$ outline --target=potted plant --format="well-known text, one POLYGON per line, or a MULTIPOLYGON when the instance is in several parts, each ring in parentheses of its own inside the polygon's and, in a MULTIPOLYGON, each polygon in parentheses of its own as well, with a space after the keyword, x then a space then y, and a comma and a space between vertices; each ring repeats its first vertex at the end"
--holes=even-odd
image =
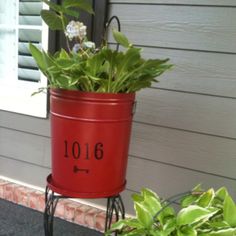
POLYGON ((112 229, 105 234, 110 236, 112 232, 116 231, 117 235, 128 236, 236 236, 236 207, 235 203, 224 186, 216 191, 212 188, 206 191, 204 191, 198 186, 191 191, 187 193, 177 195, 167 200, 161 200, 159 196, 149 189, 143 189, 140 194, 133 194, 132 198, 133 198, 136 215, 135 217, 121 220, 112 225, 112 229), (180 209, 177 211, 170 205, 179 199, 182 195, 180 209))
POLYGON ((48 184, 54 191, 72 197, 86 197, 93 198, 111 196, 119 193, 125 186, 125 177, 132 118, 134 112, 135 92, 151 86, 152 82, 157 82, 156 78, 171 67, 167 59, 163 60, 158 59, 146 60, 141 57, 141 49, 133 46, 121 32, 113 29, 113 36, 117 43, 124 47, 124 51, 119 52, 108 47, 106 40, 100 47, 96 48, 94 43, 88 40, 86 36, 86 27, 81 21, 68 21, 68 16, 79 17, 78 9, 93 13, 91 6, 86 1, 72 0, 64 0, 61 5, 44 0, 42 1, 50 6, 50 10, 42 10, 41 17, 52 30, 62 30, 65 34, 68 49, 62 49, 53 55, 30 44, 30 50, 42 73, 48 78, 50 91, 51 134, 52 142, 52 173, 48 178, 48 184))

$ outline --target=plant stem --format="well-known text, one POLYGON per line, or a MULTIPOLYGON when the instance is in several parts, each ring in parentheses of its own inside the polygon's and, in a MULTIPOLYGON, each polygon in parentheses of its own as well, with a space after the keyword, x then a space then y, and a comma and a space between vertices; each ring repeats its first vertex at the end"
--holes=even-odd
POLYGON ((85 51, 87 50, 84 50, 82 46, 83 44, 84 39, 79 38, 81 37, 76 37, 75 40, 76 44, 79 44, 80 46, 79 50, 81 51, 82 55, 86 55, 87 58, 89 58, 89 54, 85 51))
POLYGON ((60 16, 62 24, 63 30, 65 37, 66 41, 66 45, 69 52, 71 53, 71 50, 69 42, 67 37, 65 33, 66 29, 65 23, 64 20, 64 16, 62 12, 60 12, 60 16))
POLYGON ((108 83, 108 87, 107 92, 113 92, 115 91, 111 91, 111 85, 113 77, 113 61, 114 57, 112 56, 110 64, 109 73, 108 83))

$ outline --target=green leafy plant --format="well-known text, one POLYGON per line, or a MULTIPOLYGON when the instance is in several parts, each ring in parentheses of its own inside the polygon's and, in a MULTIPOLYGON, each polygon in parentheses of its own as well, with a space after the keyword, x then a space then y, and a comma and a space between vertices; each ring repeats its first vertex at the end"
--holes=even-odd
POLYGON ((34 44, 30 44, 30 50, 39 68, 48 79, 49 83, 49 87, 55 88, 70 89, 93 92, 128 93, 135 92, 143 88, 150 87, 153 82, 158 82, 155 78, 167 70, 171 68, 171 64, 167 64, 168 60, 152 59, 146 60, 141 57, 141 49, 133 46, 123 33, 113 29, 113 37, 117 43, 124 47, 124 51, 119 52, 108 47, 106 40, 99 48, 95 48, 95 44, 87 39, 86 34, 86 27, 82 22, 76 21, 69 21, 69 17, 73 17, 77 19, 79 16, 79 9, 93 14, 93 8, 84 0, 63 0, 61 6, 46 0, 42 0, 50 6, 50 10, 41 10, 41 17, 52 30, 62 30, 65 34, 67 45, 67 49, 62 49, 53 55, 37 48, 34 44))
POLYGON ((140 194, 135 194, 132 196, 134 203, 134 208, 137 215, 133 218, 124 219, 113 224, 112 229, 106 233, 107 236, 116 231, 118 235, 127 236, 236 236, 236 207, 235 203, 224 186, 216 191, 212 188, 206 191, 204 191, 198 186, 187 194, 185 193, 181 200, 181 208, 178 212, 169 204, 178 199, 174 197, 171 202, 167 201, 161 200, 158 195, 149 189, 143 189, 140 194))

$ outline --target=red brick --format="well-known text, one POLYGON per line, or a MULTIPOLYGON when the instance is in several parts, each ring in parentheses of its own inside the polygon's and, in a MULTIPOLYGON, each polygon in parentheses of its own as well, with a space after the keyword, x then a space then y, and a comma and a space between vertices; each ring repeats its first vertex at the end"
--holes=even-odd
POLYGON ((64 219, 65 213, 65 208, 66 200, 60 199, 59 199, 57 204, 55 212, 55 216, 59 217, 64 219))
MULTIPOLYGON (((72 201, 68 199, 59 199, 56 209, 55 216, 57 216, 81 225, 84 225, 88 227, 93 228, 102 232, 104 232, 105 224, 106 213, 98 209, 72 201)), ((29 207, 43 212, 45 208, 45 201, 44 196, 45 196, 44 192, 38 191, 0 179, 0 197, 4 198, 7 200, 13 201, 15 202, 29 207)))
POLYGON ((0 198, 4 198, 4 186, 10 182, 5 181, 1 181, 0 179, 0 198))
POLYGON ((75 211, 75 217, 74 222, 81 225, 85 225, 85 217, 86 213, 89 209, 89 207, 85 205, 80 206, 82 207, 78 207, 75 211))
POLYGON ((44 193, 43 193, 39 191, 33 191, 29 193, 29 202, 28 206, 31 208, 36 209, 34 210, 44 211, 44 193))
POLYGON ((0 185, 0 198, 3 198, 3 194, 4 192, 3 187, 4 186, 0 185))
POLYGON ((38 202, 38 206, 37 210, 41 211, 42 213, 45 209, 45 196, 46 195, 43 194, 39 195, 38 202))
POLYGON ((95 222, 95 228, 99 231, 104 232, 105 228, 106 213, 105 211, 101 211, 96 215, 95 222))
POLYGON ((13 201, 18 204, 26 206, 28 206, 28 194, 30 190, 28 188, 20 186, 16 186, 13 193, 13 201))
POLYGON ((69 201, 65 206, 65 212, 64 216, 66 220, 73 222, 75 218, 75 211, 76 209, 79 205, 80 204, 69 201))
POLYGON ((14 190, 17 185, 12 183, 10 183, 5 185, 4 184, 3 193, 3 198, 9 201, 13 201, 14 190))
POLYGON ((85 225, 89 227, 90 228, 95 228, 95 218, 96 216, 99 212, 99 210, 95 208, 91 207, 86 213, 85 218, 85 225))

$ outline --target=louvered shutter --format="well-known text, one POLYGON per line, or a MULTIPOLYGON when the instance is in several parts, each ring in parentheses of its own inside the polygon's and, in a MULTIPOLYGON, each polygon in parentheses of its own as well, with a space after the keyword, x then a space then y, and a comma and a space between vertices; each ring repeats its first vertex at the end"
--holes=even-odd
POLYGON ((42 2, 39 0, 29 1, 31 0, 20 0, 19 5, 19 28, 18 41, 19 39, 18 46, 18 80, 24 80, 28 81, 37 82, 40 80, 40 73, 37 67, 35 62, 29 52, 28 47, 28 43, 31 42, 41 47, 42 21, 40 16, 40 12, 42 8, 42 2))
POLYGON ((8 63, 13 61, 11 60, 15 58, 15 47, 16 49, 15 40, 16 30, 14 26, 15 24, 15 18, 16 4, 14 4, 14 0, 9 0, 7 1, 0 1, 0 81, 9 76, 13 75, 15 70, 14 65, 13 63, 8 63))

